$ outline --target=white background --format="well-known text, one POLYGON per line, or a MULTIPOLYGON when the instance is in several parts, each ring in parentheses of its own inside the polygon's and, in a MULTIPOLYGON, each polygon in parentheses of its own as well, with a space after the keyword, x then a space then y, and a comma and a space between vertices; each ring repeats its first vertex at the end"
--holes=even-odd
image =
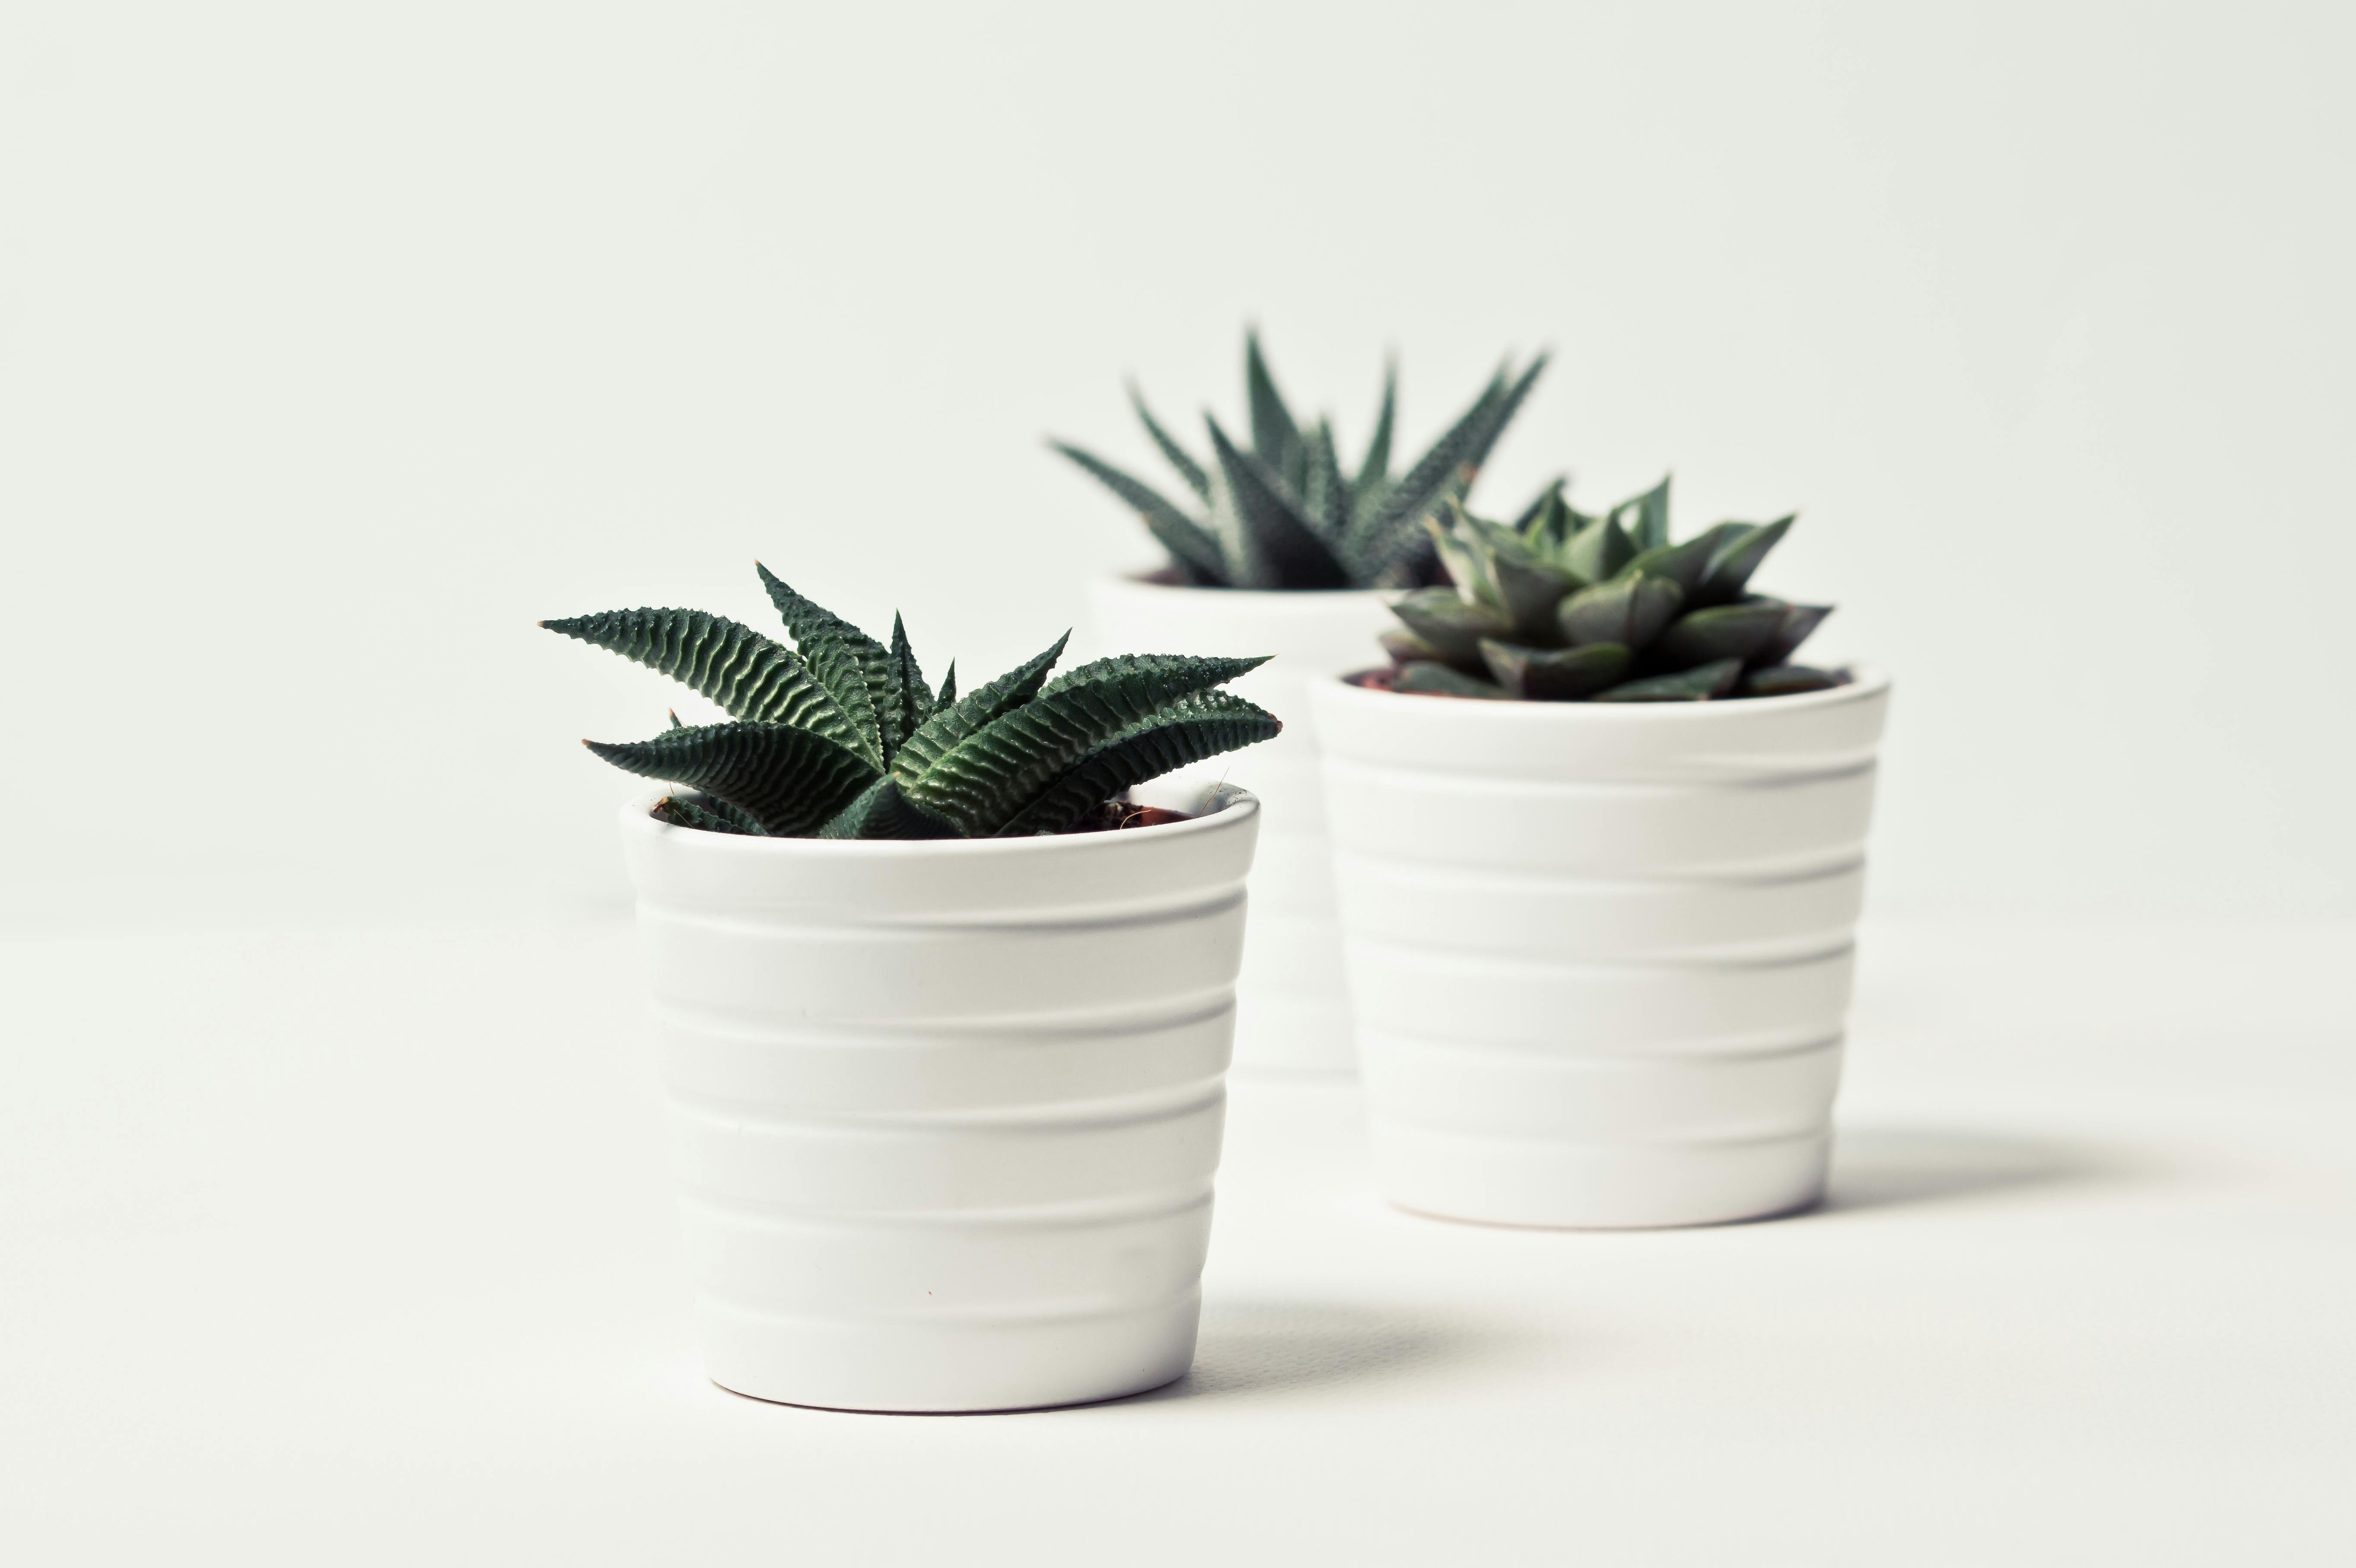
POLYGON ((635 1562, 2190 1563, 2348 1562, 2356 1456, 2356 703, 2350 699, 2356 12, 2344 5, 0 5, 0 1559, 30 1563, 635 1562), (1238 409, 1243 322, 1258 320, 1287 389, 1363 442, 1387 347, 1402 358, 1408 434, 1429 436, 1509 351, 1558 357, 1480 491, 1500 511, 1564 468, 1594 504, 1676 473, 1679 525, 1802 512, 1762 586, 1840 603, 1821 646, 1895 671, 1857 1007, 1827 1205, 1776 1224, 1613 1236, 1500 1232, 1409 1219, 1374 1197, 1350 1090, 1237 1084, 1194 1372, 1144 1399, 1035 1416, 933 1422, 800 1412, 720 1393, 697 1366, 610 812, 637 788, 573 742, 651 733, 678 688, 532 623, 633 603, 696 604, 766 624, 753 558, 871 627, 905 609, 927 667, 991 675, 1071 624, 1088 576, 1154 560, 1139 527, 1041 446, 1050 432, 1151 467, 1120 392, 1133 373, 1172 421, 1238 409))
POLYGON ((606 810, 628 791, 573 742, 651 733, 676 688, 532 627, 539 617, 640 603, 692 603, 766 623, 753 557, 870 626, 904 608, 926 662, 991 674, 1070 624, 1087 575, 1153 559, 1136 524, 1040 446, 1052 431, 1150 466, 1119 391, 1133 372, 1173 421, 1238 405, 1240 325, 1257 318, 1290 392, 1363 441, 1387 345, 1400 353, 1409 433, 1428 435, 1505 353, 1551 346, 1558 359, 1482 487, 1498 510, 1563 468, 1599 503, 1676 472, 1680 524, 1802 512, 1763 584, 1841 603, 1824 649, 1874 658, 1901 683, 1876 848, 1877 909, 2022 909, 2236 918, 2356 913, 2347 618, 2356 535, 2342 452, 2356 414, 2349 9, 2315 5, 306 6, 15 5, 0 36, 0 519, 6 531, 0 912, 15 925, 522 917, 624 898, 606 810))

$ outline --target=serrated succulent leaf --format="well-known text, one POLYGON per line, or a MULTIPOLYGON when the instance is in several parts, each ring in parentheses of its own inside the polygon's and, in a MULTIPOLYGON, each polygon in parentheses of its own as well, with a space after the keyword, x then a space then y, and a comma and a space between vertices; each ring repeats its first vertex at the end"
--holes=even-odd
POLYGON ((659 819, 698 830, 748 836, 767 836, 756 818, 716 797, 698 793, 690 795, 671 795, 658 803, 652 814, 659 819))
POLYGON ((1616 518, 1608 516, 1588 519, 1579 527, 1563 548, 1560 559, 1566 569, 1584 584, 1602 583, 1619 573, 1638 554, 1637 547, 1616 518))
POLYGON ((1277 586, 1289 589, 1324 589, 1348 586, 1350 579, 1336 553, 1319 535, 1296 501, 1262 460, 1234 446, 1214 419, 1206 417, 1206 424, 1227 495, 1232 499, 1246 550, 1264 563, 1277 586))
POLYGON ((934 708, 936 711, 952 705, 957 699, 957 678, 955 662, 953 658, 945 673, 941 686, 934 700, 934 708))
POLYGON ((1388 689, 1401 693, 1509 700, 1511 695, 1501 686, 1440 663, 1412 663, 1402 667, 1391 679, 1388 689))
POLYGON ((1033 699, 968 735, 919 773, 901 773, 902 787, 911 803, 977 836, 994 833, 1058 776, 1117 735, 1151 718, 1169 704, 1228 681, 1266 661, 1262 658, 1211 658, 1175 655, 1122 655, 1084 665, 1046 685, 1033 699))
POLYGON ((894 613, 887 685, 879 726, 884 744, 884 764, 887 768, 899 749, 930 714, 936 700, 914 655, 900 613, 894 613))
POLYGON ((1211 494, 1209 475, 1204 467, 1168 433, 1151 411, 1137 387, 1132 383, 1128 390, 1134 409, 1150 437, 1164 458, 1202 501, 1208 503, 1211 494))
POLYGON ((1308 521, 1331 548, 1346 534, 1349 514, 1349 493, 1341 471, 1331 427, 1321 419, 1305 439, 1306 459, 1301 507, 1308 521))
POLYGON ((1558 624, 1566 640, 1575 645, 1614 644, 1643 652, 1671 623, 1682 603, 1683 592, 1672 579, 1624 575, 1580 591, 1563 600, 1558 609, 1558 624))
POLYGON ((1735 687, 1733 696, 1749 698, 1785 696, 1834 688, 1846 683, 1846 677, 1840 674, 1807 667, 1780 664, 1747 671, 1735 687))
POLYGON ((1515 698, 1531 700, 1557 701, 1580 699, 1623 681, 1634 666, 1634 654, 1623 645, 1607 643, 1566 649, 1547 650, 1483 639, 1480 646, 1485 664, 1500 686, 1515 698))
POLYGON ((756 572, 796 643, 804 663, 851 720, 878 771, 887 765, 891 749, 884 731, 884 710, 889 699, 892 658, 887 648, 848 622, 801 595, 756 561, 756 572))
POLYGON ((954 702, 947 693, 954 692, 954 668, 932 715, 910 738, 894 760, 895 772, 904 778, 921 774, 966 738, 1035 697, 1068 643, 1069 632, 1031 660, 954 702))
POLYGON ((1783 538, 1796 518, 1791 515, 1764 525, 1726 524, 1726 529, 1703 574, 1696 602, 1704 606, 1730 603, 1742 596, 1751 577, 1767 554, 1783 538))
POLYGON ((776 836, 808 836, 831 816, 876 777, 863 753, 801 727, 768 722, 733 722, 669 731, 646 742, 584 742, 595 755, 628 772, 702 791, 752 816, 766 833, 776 836))
POLYGON ((919 809, 907 801, 896 780, 888 774, 876 780, 820 827, 815 836, 823 838, 851 838, 936 839, 960 836, 956 827, 919 809))
POLYGON ((1255 331, 1248 331, 1246 345, 1246 374, 1248 416, 1253 453, 1274 472, 1297 484, 1292 472, 1303 440, 1298 425, 1272 379, 1255 331))
POLYGON ((1683 615, 1668 626, 1646 652, 1655 667, 1682 669, 1731 658, 1739 662, 1755 657, 1774 637, 1782 624, 1786 605, 1772 600, 1700 609, 1683 615))
POLYGON ((1445 499, 1462 496, 1547 364, 1547 357, 1541 353, 1521 376, 1509 382, 1501 368, 1473 404, 1385 495, 1371 518, 1355 528, 1345 548, 1355 579, 1374 583, 1420 549, 1422 519, 1437 512, 1445 499))
POLYGON ((1372 499, 1387 482, 1396 417, 1397 397, 1397 359, 1386 357, 1383 390, 1376 423, 1366 449, 1352 484, 1353 522, 1359 521, 1362 505, 1372 499))
POLYGON ((609 650, 681 682, 741 720, 788 724, 806 729, 843 745, 856 747, 857 728, 792 649, 740 623, 692 610, 644 608, 542 622, 543 627, 609 650))
POLYGON ((1452 588, 1429 588, 1407 593, 1391 606, 1394 613, 1443 661, 1466 673, 1474 675, 1485 669, 1478 645, 1483 637, 1502 638, 1512 635, 1512 626, 1501 609, 1486 604, 1469 603, 1452 588))
POLYGON ((1230 692, 1205 691, 1164 704, 1149 716, 1118 732, 1049 783, 997 830, 1001 837, 1064 832, 1092 807, 1140 784, 1214 756, 1274 737, 1283 727, 1272 715, 1230 692))
POLYGON ((1231 576, 1224 551, 1215 534, 1191 518, 1151 486, 1080 448, 1053 441, 1051 446, 1100 483, 1133 509, 1192 584, 1221 586, 1230 583, 1231 576))
POLYGON ((1754 655, 1754 662, 1763 666, 1785 664, 1836 607, 1827 605, 1786 604, 1776 635, 1754 655))
POLYGON ((1590 699, 1600 702, 1653 702, 1708 700, 1725 697, 1733 689, 1742 672, 1741 660, 1729 658, 1677 673, 1638 679, 1610 688, 1590 699))

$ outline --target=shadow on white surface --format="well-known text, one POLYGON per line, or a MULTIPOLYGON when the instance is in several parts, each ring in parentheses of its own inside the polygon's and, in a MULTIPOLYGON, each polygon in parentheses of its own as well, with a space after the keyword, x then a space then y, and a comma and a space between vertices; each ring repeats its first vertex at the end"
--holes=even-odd
POLYGON ((1494 1325, 1468 1323, 1443 1313, 1410 1308, 1388 1311, 1323 1303, 1205 1303, 1194 1361, 1188 1374, 1175 1382, 1137 1396, 1130 1402, 1323 1392, 1347 1382, 1388 1390, 1401 1381, 1458 1369, 1498 1353, 1513 1331, 1494 1325))
POLYGON ((2118 1150, 2052 1137, 1924 1125, 1869 1126, 1838 1128, 1826 1200, 1808 1212, 1828 1213, 1971 1200, 1995 1195, 2094 1183, 2150 1174, 2147 1167, 2123 1157, 2118 1150))

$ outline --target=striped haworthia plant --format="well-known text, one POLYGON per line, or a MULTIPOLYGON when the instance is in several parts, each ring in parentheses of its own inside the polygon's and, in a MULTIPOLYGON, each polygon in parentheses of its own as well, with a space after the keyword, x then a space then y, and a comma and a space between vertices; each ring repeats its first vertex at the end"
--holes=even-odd
POLYGON ((888 648, 755 566, 796 645, 789 647, 736 622, 690 609, 635 609, 541 623, 547 628, 614 651, 680 681, 723 708, 730 722, 673 728, 645 742, 584 742, 598 757, 632 773, 686 787, 663 808, 670 821, 713 831, 769 836, 882 838, 1017 836, 1066 832, 1124 790, 1173 770, 1277 735, 1280 722, 1250 702, 1216 688, 1265 660, 1139 654, 1105 658, 1048 679, 1069 635, 1016 669, 960 698, 952 664, 937 693, 926 683, 897 615, 888 648))
POLYGON ((1421 457, 1397 475, 1390 468, 1396 410, 1396 369, 1387 369, 1374 435, 1355 469, 1344 471, 1329 420, 1302 424, 1280 393, 1253 333, 1245 345, 1248 439, 1238 445, 1214 417, 1205 415, 1212 461, 1201 462, 1165 430, 1132 387, 1130 400, 1151 441, 1191 493, 1191 506, 1180 506, 1153 486, 1076 445, 1055 441, 1050 444, 1134 510, 1171 557, 1171 570, 1188 585, 1266 590, 1408 587, 1435 580, 1435 560, 1424 524, 1450 501, 1462 497, 1545 366, 1543 354, 1517 373, 1502 366, 1475 400, 1421 457))

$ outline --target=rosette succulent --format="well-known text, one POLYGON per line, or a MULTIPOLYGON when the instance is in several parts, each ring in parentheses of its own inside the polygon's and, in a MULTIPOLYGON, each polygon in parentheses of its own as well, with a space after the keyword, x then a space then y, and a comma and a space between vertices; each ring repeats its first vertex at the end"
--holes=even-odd
POLYGON ((1435 548, 1455 585, 1408 592, 1392 608, 1405 626, 1382 639, 1398 665, 1382 684, 1402 692, 1554 701, 1650 702, 1785 695, 1837 686, 1846 677, 1789 662, 1833 607, 1788 603, 1748 591, 1751 575, 1795 520, 1791 516, 1765 524, 1724 522, 1679 543, 1668 538, 1669 481, 1594 517, 1570 507, 1558 480, 1509 525, 1477 517, 1455 505, 1429 526, 1435 548))
POLYGON ((1125 654, 1048 677, 1069 636, 1000 678, 959 698, 952 664, 937 693, 926 681, 897 615, 888 647, 803 597, 756 563, 756 569, 797 646, 788 647, 745 625, 696 610, 640 608, 541 623, 544 627, 614 651, 677 679, 722 707, 730 722, 672 728, 644 742, 584 742, 599 758, 635 773, 684 786, 659 812, 679 825, 726 833, 791 837, 924 838, 1050 834, 1103 823, 1106 805, 1123 791, 1176 768, 1277 735, 1281 723, 1251 702, 1215 688, 1265 660, 1125 654))
POLYGON ((1255 335, 1248 335, 1245 358, 1249 440, 1239 446, 1211 415, 1205 415, 1212 460, 1204 463, 1168 433, 1132 386, 1130 399, 1148 436, 1191 493, 1191 505, 1183 507, 1146 483, 1072 443, 1050 443, 1134 510, 1170 555, 1172 572, 1188 586, 1269 590, 1403 587, 1436 581, 1436 564, 1424 525, 1449 501, 1462 497, 1544 368, 1543 354, 1515 374, 1510 363, 1500 368, 1471 407, 1418 459, 1397 475, 1390 469, 1398 390, 1395 367, 1387 368, 1374 435, 1355 469, 1345 471, 1329 420, 1302 425, 1275 385, 1255 335))

